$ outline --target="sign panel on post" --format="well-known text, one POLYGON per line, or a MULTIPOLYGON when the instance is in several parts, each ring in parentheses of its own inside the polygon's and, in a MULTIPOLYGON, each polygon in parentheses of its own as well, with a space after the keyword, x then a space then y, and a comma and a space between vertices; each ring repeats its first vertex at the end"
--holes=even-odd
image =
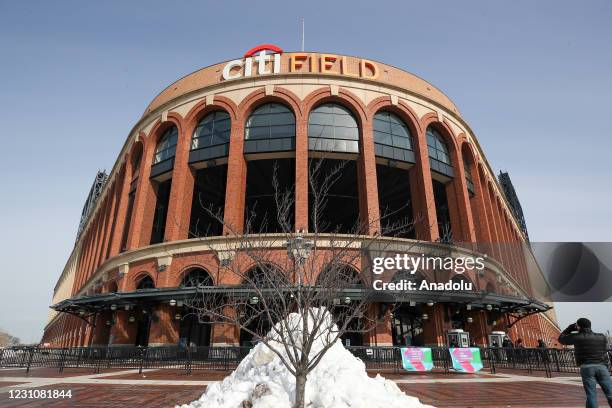
POLYGON ((449 348, 453 369, 459 372, 472 373, 480 371, 483 367, 479 348, 449 348))
POLYGON ((400 348, 401 351, 403 368, 408 371, 430 371, 433 367, 432 352, 431 348, 410 347, 408 348, 400 348))

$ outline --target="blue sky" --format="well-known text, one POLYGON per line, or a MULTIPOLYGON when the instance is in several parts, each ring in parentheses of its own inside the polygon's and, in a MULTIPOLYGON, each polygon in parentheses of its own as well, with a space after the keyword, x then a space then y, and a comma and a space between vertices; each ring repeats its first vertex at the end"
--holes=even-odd
MULTIPOLYGON (((531 238, 535 241, 612 241, 612 139, 610 132, 612 81, 612 2, 536 1, 493 2, 484 0, 463 2, 355 2, 237 2, 224 8, 223 2, 186 1, 162 2, 0 1, 0 139, 4 154, 0 162, 0 258, 4 262, 0 277, 0 326, 29 342, 40 339, 54 285, 73 245, 81 208, 97 169, 110 169, 129 131, 154 96, 171 82, 201 67, 241 56, 248 48, 261 43, 273 43, 288 51, 300 48, 300 17, 306 18, 306 49, 363 56, 400 67, 427 79, 450 96, 476 134, 493 168, 509 171, 523 205, 531 238)), ((593 317, 595 329, 612 329, 602 317, 612 312, 612 304, 586 305, 557 305, 562 325, 583 314, 593 317)))

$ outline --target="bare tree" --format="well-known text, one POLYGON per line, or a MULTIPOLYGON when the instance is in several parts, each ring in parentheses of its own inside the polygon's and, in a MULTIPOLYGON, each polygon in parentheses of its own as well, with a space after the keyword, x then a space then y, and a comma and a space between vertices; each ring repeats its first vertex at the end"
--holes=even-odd
MULTIPOLYGON (((388 310, 374 307, 375 292, 372 288, 370 273, 357 274, 353 266, 359 265, 362 271, 368 271, 372 252, 383 253, 395 241, 381 238, 378 233, 366 235, 373 225, 380 225, 380 220, 355 223, 347 234, 346 228, 339 235, 326 216, 331 191, 340 178, 344 165, 323 166, 323 160, 312 161, 309 167, 310 213, 309 232, 296 231, 293 222, 295 199, 292 188, 284 191, 279 185, 276 166, 273 179, 275 208, 260 209, 273 217, 283 233, 274 235, 258 234, 267 229, 266 219, 253 225, 254 214, 247 214, 244 229, 225 223, 220 209, 205 209, 231 233, 224 244, 211 244, 210 248, 220 260, 221 273, 236 284, 224 286, 221 294, 218 287, 198 286, 196 297, 187 303, 202 320, 233 325, 263 343, 276 355, 295 378, 296 392, 294 407, 304 407, 307 375, 315 368, 334 343, 351 334, 370 333, 388 310), (296 313, 297 319, 286 319, 292 313, 296 313)), ((381 219, 394 215, 394 221, 385 223, 385 234, 400 234, 414 227, 414 219, 398 217, 396 213, 383 215, 381 219)))

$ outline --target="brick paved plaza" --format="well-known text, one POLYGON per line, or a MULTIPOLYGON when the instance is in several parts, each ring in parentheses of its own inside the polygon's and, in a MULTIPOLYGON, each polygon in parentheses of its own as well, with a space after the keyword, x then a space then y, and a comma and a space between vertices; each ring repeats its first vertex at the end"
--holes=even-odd
MULTIPOLYGON (((211 382, 220 380, 229 373, 209 371, 187 374, 183 371, 161 370, 146 370, 140 375, 137 370, 111 370, 96 374, 86 370, 67 370, 63 373, 50 369, 33 369, 29 374, 23 369, 1 369, 0 374, 0 407, 80 407, 84 408, 109 407, 169 407, 197 399, 211 382), (46 399, 10 399, 10 389, 72 390, 72 399, 46 399)), ((475 375, 434 373, 422 374, 382 374, 396 382, 403 391, 419 398, 422 402, 441 407, 531 408, 536 407, 584 407, 584 402, 582 386, 579 378, 574 376, 547 378, 522 372, 490 374, 483 372, 475 375)), ((600 405, 605 407, 607 403, 600 392, 600 405)))

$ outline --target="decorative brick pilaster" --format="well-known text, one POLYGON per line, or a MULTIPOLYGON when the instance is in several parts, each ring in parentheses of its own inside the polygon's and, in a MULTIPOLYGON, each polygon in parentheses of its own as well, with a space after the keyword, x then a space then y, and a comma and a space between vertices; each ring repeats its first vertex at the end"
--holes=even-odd
POLYGON ((179 334, 179 326, 178 322, 174 317, 176 313, 175 308, 167 304, 160 304, 156 309, 152 318, 149 336, 149 346, 173 345, 178 344, 179 334))
POLYGON ((244 226, 245 198, 246 189, 247 165, 243 154, 244 138, 244 127, 243 118, 239 117, 238 120, 232 122, 231 129, 231 140, 229 150, 227 178, 224 213, 224 222, 223 235, 229 235, 242 233, 244 226))

